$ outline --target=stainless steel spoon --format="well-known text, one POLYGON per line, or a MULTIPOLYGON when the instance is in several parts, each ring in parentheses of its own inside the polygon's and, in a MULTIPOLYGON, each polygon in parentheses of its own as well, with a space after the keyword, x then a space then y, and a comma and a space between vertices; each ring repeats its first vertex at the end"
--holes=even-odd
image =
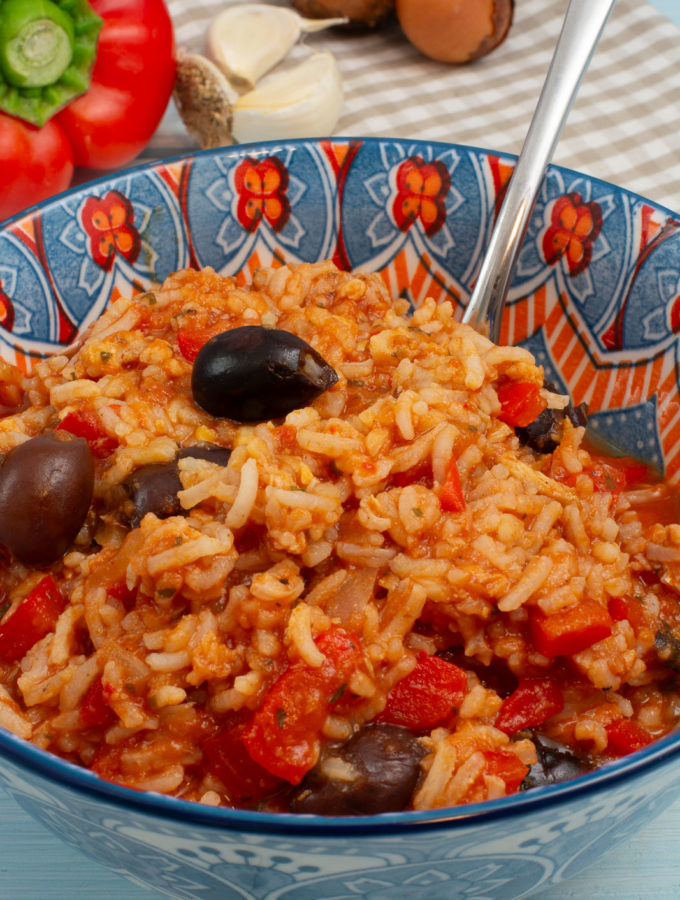
POLYGON ((570 0, 551 64, 532 121, 501 207, 477 281, 461 320, 498 343, 503 309, 536 197, 574 99, 616 0, 570 0))

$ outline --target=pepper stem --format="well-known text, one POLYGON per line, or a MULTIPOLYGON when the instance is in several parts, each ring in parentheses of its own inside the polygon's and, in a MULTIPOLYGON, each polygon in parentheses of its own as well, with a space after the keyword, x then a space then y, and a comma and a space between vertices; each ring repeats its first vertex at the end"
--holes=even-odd
POLYGON ((0 24, 0 63, 5 80, 16 87, 44 87, 58 80, 71 63, 74 45, 74 30, 72 18, 51 0, 5 0, 2 9, 2 18, 0 24))
POLYGON ((0 0, 0 110, 38 126, 42 125, 61 108, 88 89, 102 20, 92 9, 87 0, 0 0))

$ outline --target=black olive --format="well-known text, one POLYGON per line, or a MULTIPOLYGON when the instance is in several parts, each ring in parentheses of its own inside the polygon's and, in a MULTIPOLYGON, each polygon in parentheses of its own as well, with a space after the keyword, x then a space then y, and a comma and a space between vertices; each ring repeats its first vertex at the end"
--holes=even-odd
POLYGON ((292 799, 290 806, 292 812, 339 816, 352 815, 369 815, 402 810, 409 804, 420 774, 420 761, 426 752, 422 743, 416 739, 408 729, 394 725, 380 723, 365 725, 331 755, 340 759, 356 777, 333 781, 325 777, 323 764, 318 765, 306 776, 292 799))
POLYGON ((132 527, 137 527, 146 513, 152 512, 159 518, 165 518, 176 515, 186 515, 187 511, 182 508, 177 495, 182 488, 177 460, 188 457, 203 459, 224 466, 228 463, 231 451, 221 446, 207 443, 202 443, 178 450, 174 460, 166 463, 152 464, 138 468, 126 478, 123 484, 131 502, 133 509, 128 511, 126 517, 132 527))
POLYGON ((92 499, 94 483, 94 462, 88 443, 84 438, 74 437, 64 431, 35 437, 19 445, 7 454, 0 468, 0 541, 23 563, 29 565, 41 565, 53 562, 60 558, 72 543, 84 522, 92 499))
POLYGON ((554 784, 574 778, 591 771, 594 767, 586 757, 576 755, 572 750, 558 742, 539 734, 532 734, 531 738, 536 748, 538 758, 537 763, 533 765, 521 784, 520 789, 524 790, 550 784, 554 784))
POLYGON ((194 362, 192 376, 192 393, 197 404, 212 415, 245 422, 254 422, 283 417, 293 410, 307 405, 338 381, 337 373, 318 352, 298 336, 286 331, 255 326, 244 326, 219 334, 208 341, 199 352, 194 362))
MULTIPOLYGON (((552 453, 560 443, 564 422, 566 418, 576 427, 588 425, 588 405, 584 402, 575 407, 571 401, 565 409, 546 409, 529 425, 522 427, 516 427, 516 432, 521 442, 539 453, 552 453)), ((543 387, 558 394, 560 390, 546 380, 543 387)))

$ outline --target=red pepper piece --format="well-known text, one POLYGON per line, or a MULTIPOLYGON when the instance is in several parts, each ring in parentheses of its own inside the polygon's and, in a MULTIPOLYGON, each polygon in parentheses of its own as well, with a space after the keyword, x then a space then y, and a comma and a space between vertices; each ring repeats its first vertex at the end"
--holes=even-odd
POLYGON ((502 778, 506 785, 507 794, 515 793, 528 773, 530 767, 524 763, 512 752, 505 750, 484 750, 483 754, 485 758, 485 765, 484 774, 498 776, 502 778))
POLYGON ((269 692, 251 722, 243 731, 243 742, 252 759, 272 774, 284 779, 292 784, 298 784, 316 762, 319 754, 321 730, 332 703, 342 694, 350 675, 363 664, 363 653, 358 638, 341 627, 333 627, 316 638, 316 645, 326 658, 321 667, 315 668, 301 662, 293 665, 283 672, 269 692))
POLYGON ((107 586, 106 590, 108 595, 117 600, 129 611, 133 608, 136 600, 137 594, 135 590, 130 590, 125 581, 119 581, 107 586))
POLYGON ((177 336, 178 344, 180 352, 187 362, 193 363, 202 347, 213 337, 219 332, 212 328, 202 328, 186 327, 178 329, 177 336))
POLYGON ((647 623, 645 615, 645 611, 641 601, 624 597, 611 597, 608 602, 608 611, 613 621, 628 620, 636 632, 647 623))
POLYGON ((423 653, 414 669, 390 691, 385 708, 375 720, 403 726, 416 730, 430 729, 447 718, 462 702, 467 684, 467 674, 456 665, 438 657, 427 655, 423 653))
POLYGON ((608 750, 616 756, 623 756, 641 749, 653 741, 653 737, 644 729, 631 720, 624 718, 619 718, 610 723, 606 728, 608 739, 608 750))
POLYGON ((66 599, 52 577, 48 575, 41 580, 0 627, 0 661, 13 662, 20 660, 31 647, 54 629, 58 618, 66 605, 66 599))
MULTIPOLYGON (((617 493, 627 489, 634 485, 646 482, 650 479, 650 472, 646 465, 636 460, 626 457, 603 457, 591 454, 591 464, 582 471, 591 477, 596 492, 610 492, 617 493)), ((574 473, 565 478, 566 483, 573 485, 579 476, 574 473)))
POLYGON ((118 446, 118 440, 108 435, 102 426, 98 416, 92 411, 85 409, 79 409, 66 414, 57 427, 57 430, 64 430, 76 436, 85 438, 93 455, 100 459, 108 457, 118 446))
POLYGON ((564 707, 564 699, 558 683, 550 676, 522 679, 513 693, 504 700, 495 723, 496 727, 511 736, 525 729, 539 726, 552 716, 561 712, 564 707))
POLYGON ((208 771, 221 781, 234 804, 240 806, 256 803, 273 792, 282 784, 282 780, 269 772, 253 759, 247 750, 243 742, 244 725, 237 725, 203 740, 201 746, 205 756, 208 771))
POLYGON ((499 418, 507 424, 513 427, 525 427, 534 422, 545 409, 547 405, 541 394, 541 387, 533 382, 520 382, 508 381, 501 384, 496 390, 501 407, 499 418))
POLYGON ((548 616, 535 609, 530 619, 530 628, 534 644, 539 653, 547 657, 576 654, 611 634, 612 619, 607 609, 594 600, 586 598, 575 606, 548 616))
POLYGON ((466 506, 459 473, 455 457, 452 457, 450 462, 445 481, 440 492, 439 499, 442 510, 450 512, 460 512, 464 511, 466 506))
POLYGON ((111 725, 116 719, 116 714, 107 701, 107 696, 101 676, 99 676, 90 685, 83 698, 79 714, 80 721, 86 728, 111 725))

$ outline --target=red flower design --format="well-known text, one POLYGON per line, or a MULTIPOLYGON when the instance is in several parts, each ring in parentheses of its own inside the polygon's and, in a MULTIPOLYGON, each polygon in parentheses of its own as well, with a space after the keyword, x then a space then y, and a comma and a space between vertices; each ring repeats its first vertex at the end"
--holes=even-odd
POLYGON ((3 289, 2 281, 0 279, 0 326, 8 331, 12 331, 14 320, 14 309, 13 304, 10 298, 3 289))
POLYGON ((396 178, 397 195, 393 204, 393 213, 396 224, 403 231, 407 231, 416 220, 420 219, 427 235, 431 236, 441 228, 446 218, 445 199, 450 187, 450 173, 441 161, 426 163, 419 155, 408 159, 399 166, 396 178))
POLYGON ((268 157, 260 161, 254 158, 246 158, 235 170, 235 189, 239 196, 237 211, 237 219, 245 229, 251 232, 255 231, 263 219, 277 232, 284 228, 290 213, 290 203, 287 196, 288 180, 288 173, 282 162, 276 157, 268 157))
POLYGON ((566 260, 570 275, 574 276, 585 270, 589 264, 592 256, 592 247, 602 228, 602 213, 599 204, 595 202, 584 203, 579 193, 573 192, 559 197, 553 204, 550 223, 543 238, 543 252, 546 262, 550 265, 554 264, 563 256, 566 260))
POLYGON ((132 264, 137 258, 141 245, 141 239, 138 231, 134 226, 134 214, 130 200, 118 191, 110 191, 103 197, 91 196, 84 202, 81 212, 81 223, 90 240, 90 251, 95 263, 105 270, 111 270, 116 255, 120 255, 132 264))
POLYGON ((672 299, 667 305, 667 316, 670 329, 672 333, 676 333, 680 332, 680 295, 672 299))

